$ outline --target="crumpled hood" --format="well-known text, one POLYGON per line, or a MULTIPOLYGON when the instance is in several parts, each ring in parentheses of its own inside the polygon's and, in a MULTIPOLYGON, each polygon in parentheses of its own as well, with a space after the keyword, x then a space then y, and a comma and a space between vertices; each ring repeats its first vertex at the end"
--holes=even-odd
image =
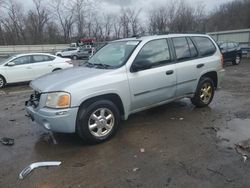
POLYGON ((101 76, 99 75, 104 74, 110 71, 111 70, 104 69, 100 69, 85 67, 73 67, 75 68, 71 68, 63 70, 52 72, 54 73, 47 74, 34 80, 30 83, 30 86, 35 90, 41 92, 63 91, 64 91, 70 86, 79 82, 92 78, 96 76, 101 76))

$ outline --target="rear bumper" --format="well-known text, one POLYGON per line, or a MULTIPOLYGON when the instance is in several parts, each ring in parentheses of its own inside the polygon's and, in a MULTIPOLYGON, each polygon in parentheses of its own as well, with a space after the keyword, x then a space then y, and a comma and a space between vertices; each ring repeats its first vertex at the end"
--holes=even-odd
POLYGON ((53 109, 45 108, 37 109, 32 106, 26 105, 26 110, 30 118, 37 123, 42 126, 47 130, 54 131, 52 132, 70 133, 74 133, 75 131, 76 120, 78 109, 78 108, 57 109, 53 109))
POLYGON ((220 88, 221 86, 221 82, 223 81, 225 74, 225 69, 222 69, 217 72, 218 78, 217 88, 220 88))

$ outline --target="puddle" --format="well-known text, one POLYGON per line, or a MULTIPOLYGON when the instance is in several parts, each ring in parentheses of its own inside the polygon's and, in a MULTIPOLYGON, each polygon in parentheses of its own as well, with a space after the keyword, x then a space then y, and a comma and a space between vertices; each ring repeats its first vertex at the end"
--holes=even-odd
POLYGON ((32 90, 29 86, 25 85, 21 85, 23 86, 6 86, 5 88, 1 89, 0 90, 0 95, 8 95, 26 93, 32 92, 32 90))
POLYGON ((221 140, 221 144, 224 146, 229 147, 235 147, 235 144, 237 144, 244 141, 249 140, 250 136, 250 119, 241 119, 235 118, 237 119, 232 119, 232 120, 228 122, 226 127, 220 127, 220 130, 218 130, 217 135, 217 137, 221 140))

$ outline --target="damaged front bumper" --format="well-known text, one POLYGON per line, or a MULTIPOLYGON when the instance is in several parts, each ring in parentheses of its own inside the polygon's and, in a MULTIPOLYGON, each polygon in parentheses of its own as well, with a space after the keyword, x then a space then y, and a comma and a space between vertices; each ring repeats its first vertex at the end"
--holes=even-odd
POLYGON ((70 133, 74 133, 75 131, 76 120, 78 111, 78 107, 73 108, 59 109, 55 109, 39 106, 39 100, 38 102, 31 96, 30 100, 25 102, 25 108, 29 118, 45 128, 47 130, 49 130, 53 132, 70 133))

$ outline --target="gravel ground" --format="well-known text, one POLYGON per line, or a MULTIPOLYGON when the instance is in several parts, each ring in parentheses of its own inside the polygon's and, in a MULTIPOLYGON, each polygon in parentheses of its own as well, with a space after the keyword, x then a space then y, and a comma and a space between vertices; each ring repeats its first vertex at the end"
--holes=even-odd
POLYGON ((26 85, 12 85, 0 90, 0 129, 0 137, 10 137, 15 139, 15 146, 0 145, 0 187, 6 188, 10 187, 29 188, 63 188, 96 187, 100 188, 118 187, 176 187, 181 188, 192 187, 213 188, 222 187, 233 188, 250 187, 250 161, 246 160, 248 155, 250 132, 250 60, 244 60, 240 66, 226 65, 226 76, 221 88, 217 91, 214 99, 209 107, 201 109, 196 108, 190 103, 189 99, 185 99, 130 116, 128 121, 124 121, 116 136, 108 142, 97 145, 85 145, 77 136, 69 134, 54 134, 57 144, 53 144, 51 137, 44 129, 33 123, 25 116, 24 101, 28 99, 31 89, 26 85), (62 161, 61 167, 40 168, 35 170, 23 180, 18 180, 19 172, 30 163, 41 161, 57 160, 62 161))

